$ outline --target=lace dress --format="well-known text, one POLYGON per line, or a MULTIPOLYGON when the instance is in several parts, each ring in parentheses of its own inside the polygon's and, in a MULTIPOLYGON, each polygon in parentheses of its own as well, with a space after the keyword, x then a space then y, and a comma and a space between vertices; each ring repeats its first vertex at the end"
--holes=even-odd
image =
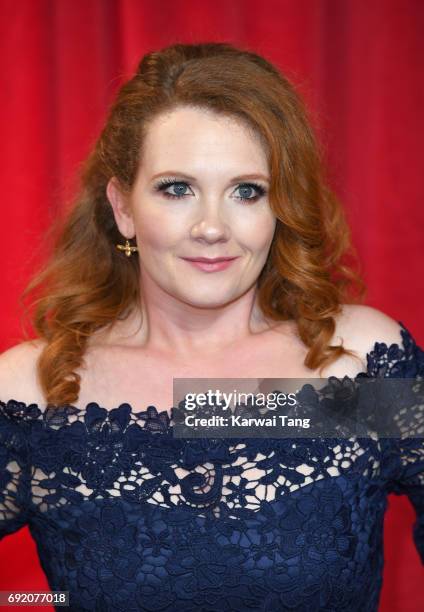
MULTIPOLYGON (((37 405, 11 400, 0 403, 0 539, 27 524, 37 546, 40 561, 52 591, 69 591, 71 611, 196 611, 211 612, 280 611, 373 612, 377 611, 383 570, 383 523, 388 493, 407 494, 417 513, 413 534, 416 547, 424 563, 424 442, 422 438, 344 439, 260 439, 180 439, 173 437, 172 416, 151 406, 137 412, 127 403, 108 411, 93 401, 82 410, 70 405, 42 411, 37 405)), ((367 357, 367 371, 357 376, 424 379, 424 352, 401 322, 402 345, 377 343, 367 357)))

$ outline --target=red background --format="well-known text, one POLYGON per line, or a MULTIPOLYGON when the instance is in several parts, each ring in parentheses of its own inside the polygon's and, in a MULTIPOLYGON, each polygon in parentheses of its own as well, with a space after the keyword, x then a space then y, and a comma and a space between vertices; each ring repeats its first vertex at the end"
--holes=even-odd
MULTIPOLYGON (((424 139, 423 105, 424 1, 415 0, 181 0, 0 0, 1 149, 1 224, 0 259, 2 287, 1 314, 1 351, 18 342, 21 337, 17 298, 38 259, 41 235, 57 211, 72 196, 76 169, 96 137, 117 87, 131 74, 142 54, 174 42, 226 41, 248 47, 273 61, 298 87, 307 102, 320 137, 328 153, 332 185, 348 211, 354 242, 361 256, 369 289, 367 303, 404 322, 420 345, 424 346, 424 321, 420 313, 420 298, 424 297, 423 250, 423 179, 421 146, 424 139)), ((410 537, 414 513, 407 499, 391 496, 385 526, 385 572, 380 611, 414 612, 424 608, 423 569, 410 537)), ((26 527, 0 544, 0 590, 49 589, 26 527)))

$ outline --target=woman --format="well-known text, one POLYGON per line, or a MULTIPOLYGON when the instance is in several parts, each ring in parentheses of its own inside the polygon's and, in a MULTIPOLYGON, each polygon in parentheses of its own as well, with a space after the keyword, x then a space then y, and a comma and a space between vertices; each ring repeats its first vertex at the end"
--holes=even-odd
POLYGON ((176 439, 172 434, 173 378, 251 378, 402 377, 422 380, 424 354, 406 327, 377 310, 363 305, 364 284, 349 262, 349 234, 342 208, 325 183, 319 150, 299 97, 284 77, 264 57, 224 44, 173 45, 142 58, 136 75, 121 88, 101 135, 83 169, 81 192, 73 208, 59 225, 51 260, 25 291, 40 290, 33 319, 38 339, 20 343, 2 354, 0 363, 1 459, 0 535, 5 536, 28 523, 52 590, 68 590, 72 610, 370 610, 377 610, 382 574, 382 530, 388 492, 407 493, 417 509, 416 545, 424 560, 424 452, 422 440, 324 439, 176 439))

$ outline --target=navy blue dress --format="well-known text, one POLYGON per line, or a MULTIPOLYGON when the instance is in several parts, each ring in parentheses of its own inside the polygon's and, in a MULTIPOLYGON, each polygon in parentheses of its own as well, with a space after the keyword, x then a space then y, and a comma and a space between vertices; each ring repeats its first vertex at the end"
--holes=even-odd
MULTIPOLYGON (((82 410, 70 405, 48 410, 11 399, 0 403, 0 539, 27 524, 38 548, 39 559, 52 591, 69 591, 71 611, 196 611, 213 612, 278 611, 375 612, 378 608, 383 566, 383 522, 389 492, 408 495, 417 513, 412 537, 424 564, 424 442, 422 438, 346 439, 177 439, 172 433, 173 418, 151 406, 136 412, 127 402, 109 411, 92 401, 82 410)), ((418 384, 424 377, 424 352, 401 322, 402 345, 377 343, 367 357, 367 370, 362 376, 415 378, 418 384)))

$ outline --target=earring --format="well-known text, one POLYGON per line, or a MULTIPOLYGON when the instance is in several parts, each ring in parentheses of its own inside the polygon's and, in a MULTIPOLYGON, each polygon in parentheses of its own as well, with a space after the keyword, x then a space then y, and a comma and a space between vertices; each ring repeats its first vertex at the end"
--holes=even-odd
POLYGON ((119 244, 116 245, 117 249, 122 250, 124 251, 126 256, 129 257, 131 256, 132 252, 134 252, 138 250, 137 246, 131 246, 129 241, 130 240, 126 239, 125 245, 119 244))

